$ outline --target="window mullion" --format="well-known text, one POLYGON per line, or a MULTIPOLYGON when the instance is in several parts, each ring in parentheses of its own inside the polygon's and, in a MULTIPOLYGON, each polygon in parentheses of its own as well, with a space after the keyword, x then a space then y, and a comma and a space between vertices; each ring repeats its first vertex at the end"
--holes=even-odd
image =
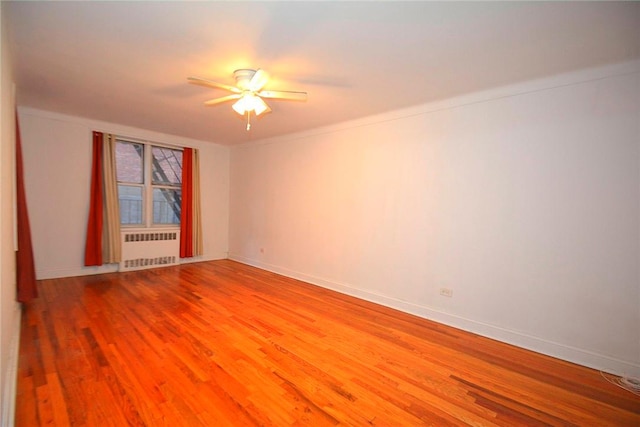
POLYGON ((152 161, 151 144, 145 144, 144 147, 145 153, 144 160, 145 182, 144 190, 145 204, 145 221, 146 227, 151 227, 153 224, 153 198, 152 175, 152 161))

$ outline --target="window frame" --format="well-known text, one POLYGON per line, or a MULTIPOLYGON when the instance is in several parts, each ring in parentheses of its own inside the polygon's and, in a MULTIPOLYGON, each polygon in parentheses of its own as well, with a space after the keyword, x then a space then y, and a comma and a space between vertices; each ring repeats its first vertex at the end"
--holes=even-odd
MULTIPOLYGON (((142 223, 135 223, 123 224, 120 219, 120 227, 124 229, 152 229, 180 229, 182 217, 177 223, 154 223, 154 215, 153 204, 154 188, 176 190, 181 194, 182 188, 182 178, 180 175, 180 183, 172 185, 170 184, 153 184, 153 176, 152 151, 154 147, 158 148, 184 152, 184 147, 135 139, 135 138, 116 136, 116 144, 120 143, 139 144, 143 147, 143 154, 142 163, 143 171, 142 175, 143 183, 137 183, 127 182, 117 180, 117 185, 142 188, 142 223)), ((183 163, 181 162, 181 168, 183 163)))

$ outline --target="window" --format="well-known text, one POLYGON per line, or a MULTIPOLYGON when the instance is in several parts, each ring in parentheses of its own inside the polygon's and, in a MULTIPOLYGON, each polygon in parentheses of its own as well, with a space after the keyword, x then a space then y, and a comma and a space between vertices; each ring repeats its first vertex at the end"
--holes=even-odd
POLYGON ((118 140, 116 146, 116 173, 117 177, 121 224, 127 226, 175 225, 180 224, 181 202, 182 150, 123 140, 118 140))

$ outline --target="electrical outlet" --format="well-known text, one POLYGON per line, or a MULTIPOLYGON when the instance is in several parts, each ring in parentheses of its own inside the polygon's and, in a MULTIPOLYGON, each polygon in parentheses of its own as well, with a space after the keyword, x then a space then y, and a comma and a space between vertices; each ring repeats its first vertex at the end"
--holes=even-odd
POLYGON ((440 295, 443 296, 448 297, 452 297, 453 295, 453 290, 449 288, 440 288, 440 295))

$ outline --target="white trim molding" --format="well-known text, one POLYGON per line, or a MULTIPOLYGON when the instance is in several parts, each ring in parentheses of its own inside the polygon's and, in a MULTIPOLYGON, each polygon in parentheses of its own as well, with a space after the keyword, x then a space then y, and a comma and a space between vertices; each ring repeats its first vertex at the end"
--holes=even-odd
POLYGON ((13 426, 15 419, 15 410, 17 391, 17 379, 19 355, 19 349, 21 326, 21 322, 22 312, 21 305, 16 304, 14 315, 12 335, 9 348, 5 379, 3 386, 2 418, 0 424, 5 427, 13 426))

